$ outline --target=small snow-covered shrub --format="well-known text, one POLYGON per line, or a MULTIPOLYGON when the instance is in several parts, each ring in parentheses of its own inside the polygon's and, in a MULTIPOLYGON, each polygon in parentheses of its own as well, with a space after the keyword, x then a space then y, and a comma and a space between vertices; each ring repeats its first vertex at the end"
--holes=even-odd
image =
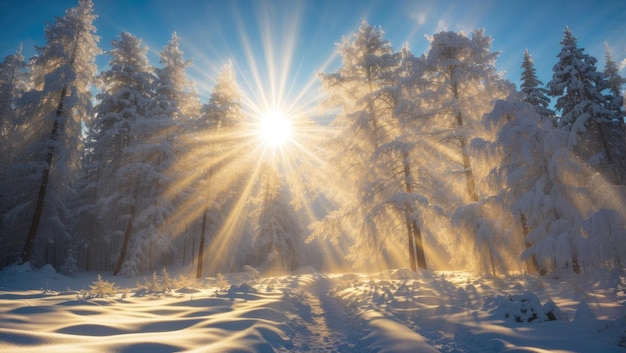
POLYGON ((230 285, 230 284, 226 278, 225 278, 221 272, 222 271, 218 271, 217 276, 217 283, 216 285, 219 290, 225 290, 229 289, 230 285))
POLYGON ((261 278, 261 273, 257 269, 252 266, 249 265, 245 265, 244 268, 245 271, 250 274, 253 280, 257 280, 261 278))
POLYGON ((161 274, 162 280, 161 279, 162 288, 166 291, 170 292, 173 288, 174 283, 170 276, 165 267, 162 270, 161 274))
POLYGON ((115 286, 114 282, 110 282, 102 279, 101 275, 98 274, 97 280, 93 282, 90 286, 90 293, 92 297, 106 297, 115 295, 118 289, 119 288, 115 286))
POLYGON ((554 321, 555 320, 567 320, 566 316, 560 310, 553 301, 549 301, 542 305, 535 294, 529 292, 519 295, 499 296, 494 299, 489 300, 485 305, 485 309, 491 309, 496 315, 508 320, 522 323, 554 321))

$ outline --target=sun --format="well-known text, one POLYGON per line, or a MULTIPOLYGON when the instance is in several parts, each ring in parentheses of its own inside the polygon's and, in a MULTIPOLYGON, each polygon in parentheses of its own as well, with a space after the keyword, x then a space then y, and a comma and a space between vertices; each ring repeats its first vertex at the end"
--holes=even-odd
POLYGON ((283 112, 278 110, 273 110, 260 115, 259 135, 266 144, 276 147, 281 147, 288 141, 291 139, 292 129, 291 122, 287 115, 283 112))

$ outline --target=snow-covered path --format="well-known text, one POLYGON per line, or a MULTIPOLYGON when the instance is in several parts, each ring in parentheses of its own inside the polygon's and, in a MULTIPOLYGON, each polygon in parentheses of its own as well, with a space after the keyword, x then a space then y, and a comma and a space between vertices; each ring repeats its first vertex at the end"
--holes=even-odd
POLYGON ((109 297, 93 298, 83 296, 96 277, 93 273, 81 273, 75 278, 68 278, 49 269, 36 271, 13 269, 0 272, 0 352, 151 352, 235 352, 239 353, 302 352, 362 352, 366 353, 439 352, 461 353, 480 352, 626 352, 626 273, 602 271, 576 276, 569 274, 554 275, 550 277, 516 276, 495 279, 475 276, 464 272, 413 272, 403 269, 373 274, 330 274, 313 272, 275 277, 257 278, 245 273, 226 275, 226 279, 208 278, 193 285, 179 283, 175 289, 147 291, 145 285, 137 286, 137 280, 104 275, 104 281, 120 281, 117 293, 109 297), (550 310, 561 320, 541 322, 545 310, 550 310), (522 322, 528 317, 534 322, 522 322))
POLYGON ((301 289, 301 301, 297 303, 301 309, 297 315, 293 315, 290 321, 294 326, 294 334, 292 338, 295 351, 316 353, 337 352, 353 352, 359 338, 359 328, 351 318, 345 307, 341 306, 337 301, 329 296, 330 290, 334 287, 333 280, 323 274, 316 274, 306 277, 298 277, 295 286, 301 289))

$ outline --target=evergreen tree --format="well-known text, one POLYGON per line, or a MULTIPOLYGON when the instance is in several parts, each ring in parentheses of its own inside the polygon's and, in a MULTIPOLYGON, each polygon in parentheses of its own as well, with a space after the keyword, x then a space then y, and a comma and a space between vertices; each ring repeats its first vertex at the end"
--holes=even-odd
POLYGON ((221 69, 220 73, 216 80, 216 84, 212 92, 208 103, 202 109, 202 113, 200 123, 205 126, 211 126, 217 129, 225 128, 226 129, 240 125, 245 120, 241 110, 241 93, 236 81, 236 77, 232 62, 229 60, 221 69))
POLYGON ((577 39, 569 28, 565 28, 564 37, 561 42, 562 48, 558 55, 559 61, 553 67, 553 78, 548 84, 550 95, 557 98, 556 107, 561 113, 558 125, 578 134, 586 132, 593 122, 600 122, 606 120, 610 114, 604 104, 605 99, 601 92, 605 86, 604 74, 597 71, 595 65, 598 60, 594 57, 584 53, 584 48, 578 48, 577 39))
POLYGON ((191 62, 191 60, 184 60, 184 53, 179 49, 180 39, 176 33, 173 33, 170 40, 160 53, 160 62, 163 67, 156 70, 157 80, 157 95, 161 95, 168 99, 174 106, 172 108, 176 119, 185 120, 198 117, 200 113, 200 102, 193 83, 187 79, 185 71, 191 62))
POLYGON ((8 173, 10 165, 15 161, 15 156, 22 155, 24 135, 24 126, 20 120, 20 99, 27 89, 28 79, 27 65, 22 54, 22 46, 20 45, 16 53, 6 57, 0 65, 0 242, 4 245, 0 254, 0 269, 16 260, 15 255, 19 253, 18 249, 20 242, 13 237, 3 225, 4 214, 10 207, 11 194, 16 191, 9 188, 9 177, 8 173))
POLYGON ((97 45, 99 39, 95 35, 93 4, 91 0, 79 0, 78 6, 67 10, 64 16, 55 18, 55 22, 45 27, 46 46, 37 48, 37 54, 31 61, 33 90, 26 95, 24 101, 31 128, 25 138, 28 144, 28 150, 12 168, 12 174, 21 176, 19 181, 11 182, 13 190, 37 190, 36 194, 28 196, 27 204, 12 204, 13 211, 22 210, 21 215, 14 215, 17 222, 24 222, 23 217, 30 217, 30 224, 24 238, 24 245, 21 255, 21 262, 31 261, 37 265, 48 262, 58 265, 63 258, 69 259, 68 252, 71 247, 70 234, 68 227, 69 209, 73 196, 73 188, 79 166, 79 154, 81 147, 82 123, 88 121, 92 114, 90 86, 96 72, 95 57, 100 51, 97 45), (47 241, 39 241, 39 234, 45 234, 47 241), (51 249, 48 244, 55 244, 51 249))
POLYGON ((257 195, 253 201, 254 207, 251 216, 255 225, 254 229, 253 246, 255 250, 256 265, 263 266, 269 273, 283 273, 290 270, 301 264, 299 257, 302 251, 300 247, 302 242, 302 230, 299 224, 293 207, 289 204, 288 195, 281 180, 281 176, 271 162, 265 161, 259 169, 258 178, 257 195))
MULTIPOLYGON (((561 111, 562 115, 559 121, 559 126, 571 132, 568 143, 580 153, 586 161, 597 169, 607 171, 606 176, 619 182, 620 176, 616 162, 616 157, 611 144, 611 134, 607 132, 606 125, 611 124, 613 120, 611 111, 608 106, 606 97, 601 92, 608 86, 604 73, 596 71, 596 58, 584 53, 584 48, 578 48, 577 41, 570 29, 566 27, 563 40, 561 42, 562 48, 558 56, 559 60, 553 68, 553 79, 548 84, 551 95, 557 97, 556 108, 561 111), (595 156, 600 153, 604 153, 604 161, 600 162, 595 156)), ((617 129, 623 129, 618 124, 617 129)))
MULTIPOLYGON (((195 218, 201 222, 200 228, 194 236, 198 236, 198 261, 196 265, 196 277, 200 279, 205 264, 205 252, 221 240, 216 239, 221 228, 228 217, 228 211, 235 206, 243 177, 240 160, 247 147, 242 141, 245 116, 241 108, 241 92, 237 84, 235 72, 230 60, 221 69, 208 103, 202 107, 200 118, 192 125, 194 129, 190 143, 194 162, 188 172, 192 180, 187 187, 194 191, 187 207, 195 209, 195 218)), ((211 267, 223 264, 226 259, 219 256, 212 256, 213 262, 211 267)))
POLYGON ((536 107, 537 111, 544 117, 554 117, 554 112, 548 108, 550 101, 549 97, 547 95, 549 91, 540 86, 544 84, 537 78, 533 60, 527 49, 524 52, 524 56, 522 64, 523 71, 521 75, 521 92, 523 96, 522 100, 531 104, 536 107))
POLYGON ((607 88, 610 92, 607 96, 608 104, 608 108, 612 113, 612 117, 619 122, 623 122, 624 116, 624 97, 622 91, 623 84, 626 84, 626 80, 619 75, 619 70, 611 55, 608 44, 605 42, 605 67, 604 72, 607 83, 607 88))
POLYGON ((132 168, 131 164, 142 162, 132 156, 139 132, 136 124, 147 116, 149 102, 153 95, 153 70, 147 59, 147 48, 141 46, 141 40, 126 32, 122 32, 117 39, 113 40, 111 50, 106 53, 110 56, 109 69, 100 74, 101 92, 98 96, 100 102, 97 107, 97 116, 89 126, 87 148, 87 167, 84 171, 80 202, 82 215, 77 229, 90 249, 106 248, 107 251, 92 254, 84 259, 95 263, 96 268, 106 267, 114 262, 114 254, 118 253, 117 260, 114 272, 119 272, 125 259, 131 237, 134 233, 133 223, 138 214, 138 189, 142 180, 139 168, 132 168))
POLYGON ((622 78, 619 74, 618 68, 611 56, 608 44, 605 43, 605 68, 604 72, 606 79, 606 88, 609 94, 605 94, 606 104, 609 114, 607 121, 602 121, 598 123, 597 129, 603 142, 603 146, 609 167, 613 170, 611 179, 617 184, 623 185, 626 172, 626 130, 624 127, 625 122, 624 97, 621 87, 626 83, 626 79, 622 78))

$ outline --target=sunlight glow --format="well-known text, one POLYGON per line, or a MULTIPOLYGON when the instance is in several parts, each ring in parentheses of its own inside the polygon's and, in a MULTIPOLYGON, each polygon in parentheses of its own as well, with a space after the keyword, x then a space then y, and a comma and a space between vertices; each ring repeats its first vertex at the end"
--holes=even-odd
POLYGON ((278 110, 272 110, 262 115, 260 119, 259 129, 259 133, 264 142, 269 145, 276 147, 282 147, 287 141, 291 139, 292 129, 292 124, 286 114, 278 110))

